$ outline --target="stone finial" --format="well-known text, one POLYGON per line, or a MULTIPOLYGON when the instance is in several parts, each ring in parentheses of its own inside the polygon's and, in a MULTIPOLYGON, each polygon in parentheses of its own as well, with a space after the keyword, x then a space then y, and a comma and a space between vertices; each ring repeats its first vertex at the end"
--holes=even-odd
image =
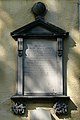
POLYGON ((37 17, 44 17, 44 15, 45 15, 47 10, 46 9, 46 5, 45 7, 44 3, 40 2, 38 2, 34 4, 32 8, 32 11, 36 18, 37 17))

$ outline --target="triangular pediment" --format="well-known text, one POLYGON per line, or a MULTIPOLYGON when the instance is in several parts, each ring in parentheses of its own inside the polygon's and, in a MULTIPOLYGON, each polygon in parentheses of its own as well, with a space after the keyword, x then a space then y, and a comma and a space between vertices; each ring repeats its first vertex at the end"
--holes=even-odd
POLYGON ((44 28, 45 27, 39 26, 37 26, 27 32, 30 34, 51 34, 51 30, 50 32, 49 30, 44 28))
POLYGON ((20 37, 25 38, 23 37, 37 36, 35 37, 40 36, 54 36, 52 37, 57 36, 66 36, 67 35, 66 31, 52 24, 45 22, 44 21, 39 19, 39 20, 34 21, 16 30, 11 33, 11 36, 16 39, 16 38, 20 37))

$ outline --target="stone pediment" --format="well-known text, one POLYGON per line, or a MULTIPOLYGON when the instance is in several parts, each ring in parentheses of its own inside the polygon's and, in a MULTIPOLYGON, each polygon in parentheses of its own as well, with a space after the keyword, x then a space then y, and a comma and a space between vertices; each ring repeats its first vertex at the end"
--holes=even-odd
POLYGON ((20 28, 16 30, 11 33, 11 36, 16 39, 16 38, 20 38, 21 36, 21 38, 34 37, 51 37, 49 36, 54 37, 59 37, 57 36, 62 37, 64 37, 68 35, 68 34, 69 33, 64 30, 54 25, 44 21, 40 19, 36 20, 20 28))

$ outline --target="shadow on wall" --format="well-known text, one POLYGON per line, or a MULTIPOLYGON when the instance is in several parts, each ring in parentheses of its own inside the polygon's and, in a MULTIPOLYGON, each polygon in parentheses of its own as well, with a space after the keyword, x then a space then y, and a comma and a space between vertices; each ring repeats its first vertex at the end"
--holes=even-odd
MULTIPOLYGON (((13 40, 12 40, 10 36, 10 32, 12 28, 13 21, 9 13, 8 11, 7 13, 6 9, 5 11, 2 3, 0 0, 0 112, 2 109, 1 105, 2 107, 3 105, 3 109, 6 109, 4 105, 4 103, 7 104, 7 102, 10 98, 14 92, 12 91, 15 91, 14 84, 15 86, 15 82, 14 82, 16 78, 16 61, 15 63, 16 59, 15 57, 16 55, 15 48, 15 44, 13 40)), ((10 104, 9 108, 11 106, 10 104)))
POLYGON ((67 70, 69 58, 69 53, 70 49, 71 49, 76 46, 76 42, 73 40, 71 36, 68 37, 68 38, 64 40, 64 82, 65 80, 64 87, 65 95, 67 95, 67 81, 68 77, 67 79, 68 72, 67 74, 68 68, 67 70))

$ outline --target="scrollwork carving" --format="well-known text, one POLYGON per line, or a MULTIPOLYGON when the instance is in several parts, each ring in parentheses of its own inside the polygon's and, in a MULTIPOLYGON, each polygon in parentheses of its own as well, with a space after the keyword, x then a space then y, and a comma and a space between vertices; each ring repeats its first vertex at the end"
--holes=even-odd
POLYGON ((58 56, 61 57, 62 57, 63 51, 62 43, 62 39, 61 38, 57 38, 58 44, 58 56))
POLYGON ((68 112, 68 104, 66 102, 58 101, 54 104, 54 109, 55 113, 59 115, 62 114, 67 114, 68 112))
POLYGON ((18 50, 18 56, 21 57, 22 57, 23 53, 23 51, 22 50, 18 50))
POLYGON ((12 112, 17 115, 21 115, 25 114, 26 106, 22 103, 15 103, 12 107, 12 112))
POLYGON ((18 38, 18 56, 21 57, 22 57, 23 53, 23 39, 22 38, 18 38))

